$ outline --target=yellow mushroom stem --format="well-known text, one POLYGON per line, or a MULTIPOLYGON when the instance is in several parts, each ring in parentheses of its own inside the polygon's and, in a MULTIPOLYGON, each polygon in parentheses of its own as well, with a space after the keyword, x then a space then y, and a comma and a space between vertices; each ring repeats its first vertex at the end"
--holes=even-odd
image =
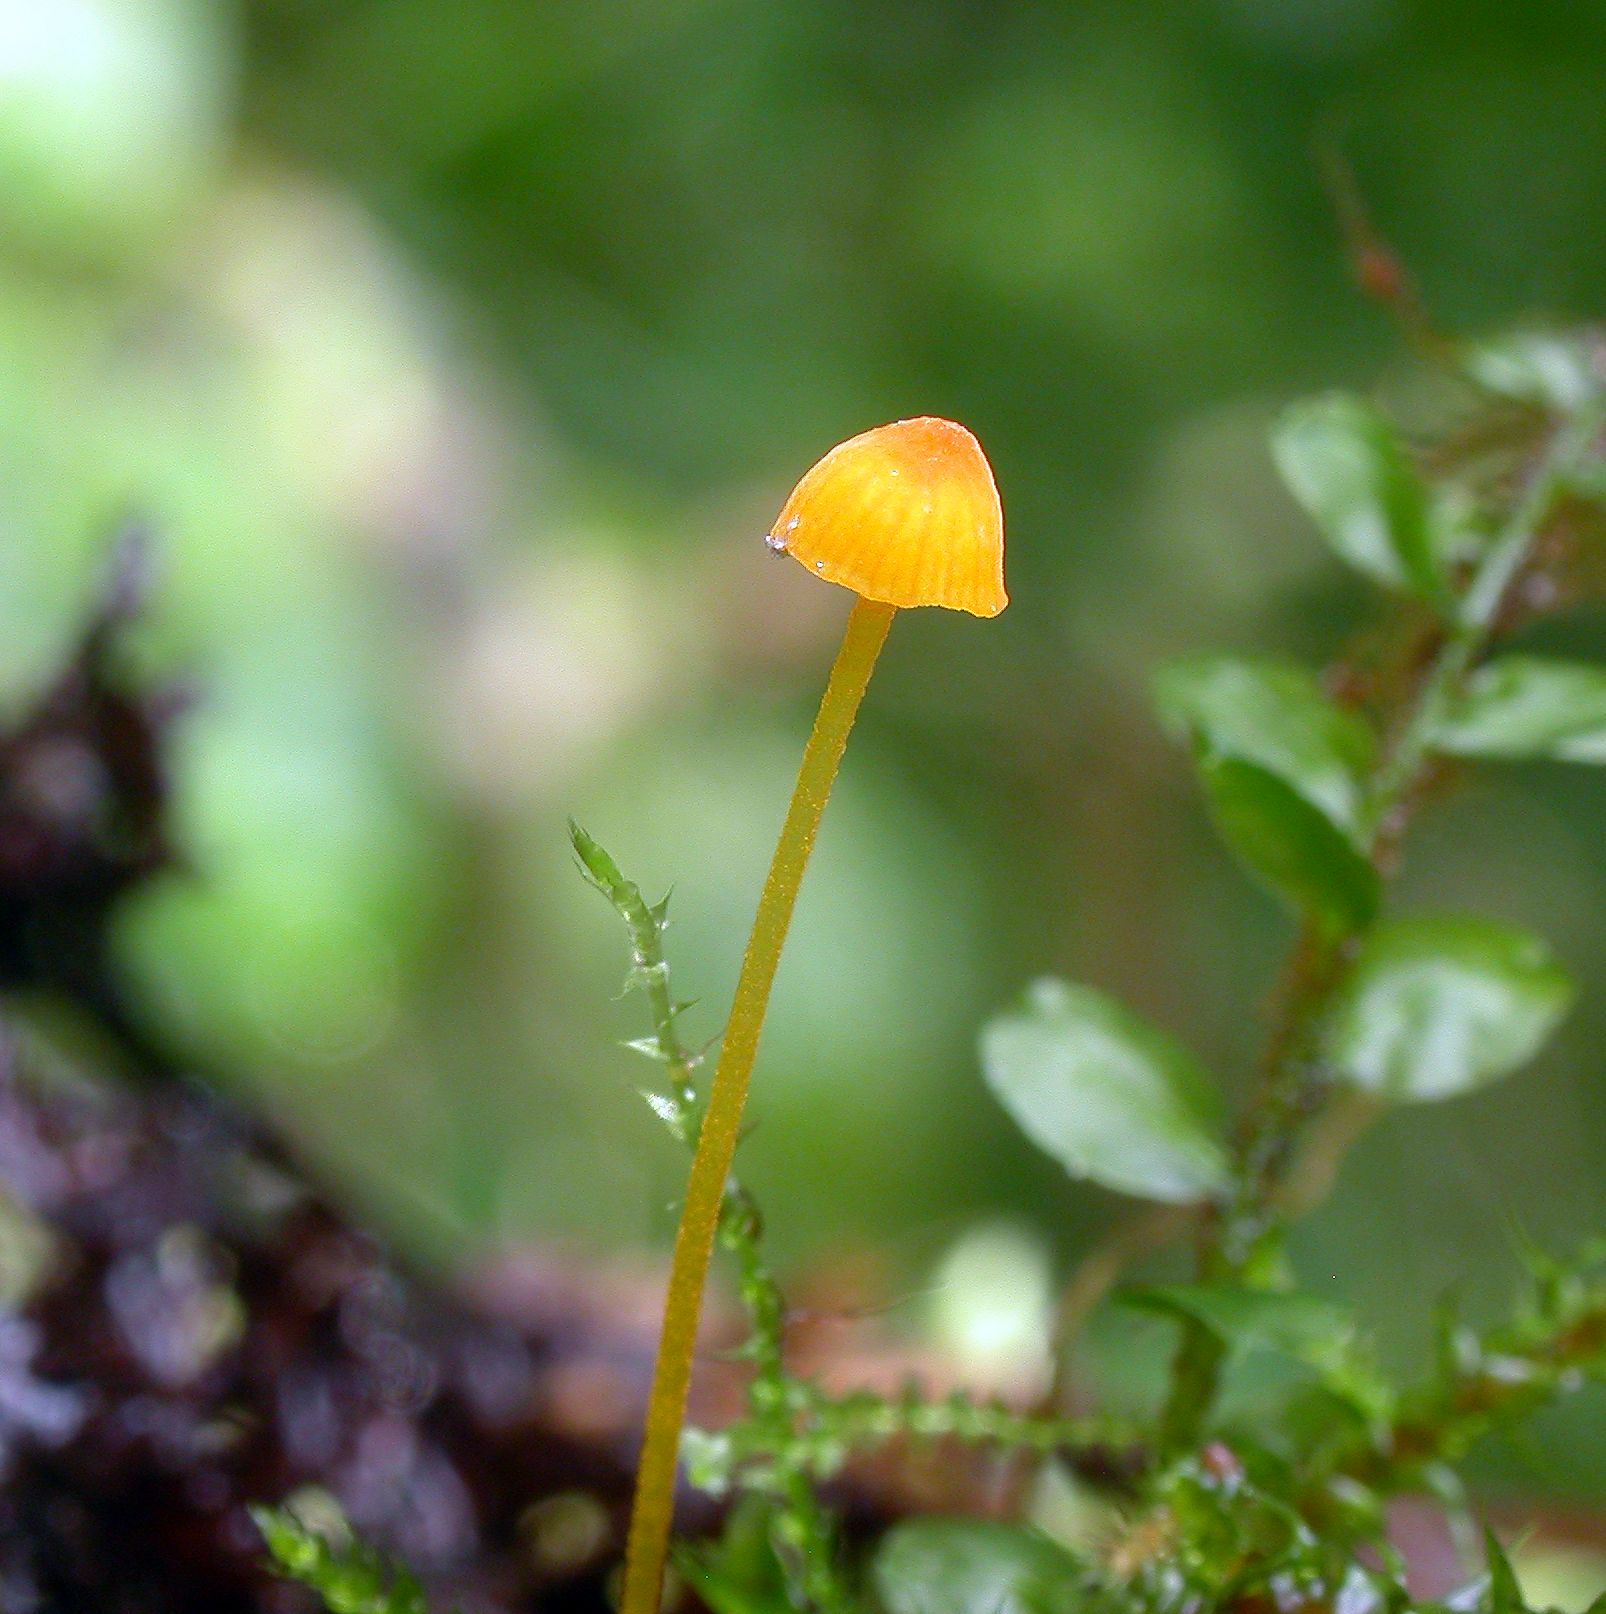
POLYGON ((861 700, 897 607, 860 597, 853 608, 805 752, 750 935, 696 1147, 676 1239, 642 1447, 628 1542, 620 1614, 658 1614, 672 1519, 679 1442, 691 1374, 702 1295, 752 1069, 771 990, 807 861, 861 700))

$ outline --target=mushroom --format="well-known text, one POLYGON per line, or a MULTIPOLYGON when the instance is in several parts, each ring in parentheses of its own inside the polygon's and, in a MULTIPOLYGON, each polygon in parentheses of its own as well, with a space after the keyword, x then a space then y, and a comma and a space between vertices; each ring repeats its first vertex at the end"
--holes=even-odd
POLYGON ((899 608, 936 604, 990 618, 1004 609, 1002 512, 991 469, 977 440, 963 425, 937 417, 916 417, 869 430, 832 449, 799 480, 766 540, 772 549, 858 594, 814 724, 750 935, 699 1133, 676 1240, 634 1499, 620 1614, 658 1614, 672 1514, 675 1470, 703 1288, 769 995, 805 868, 853 721, 894 615, 899 608))

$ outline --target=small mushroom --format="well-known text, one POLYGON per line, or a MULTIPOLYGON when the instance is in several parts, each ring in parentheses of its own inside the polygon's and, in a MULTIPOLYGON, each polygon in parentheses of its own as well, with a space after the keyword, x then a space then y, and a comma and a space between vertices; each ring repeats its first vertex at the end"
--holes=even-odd
POLYGON ((766 542, 819 576, 858 593, 818 712, 754 921, 698 1136, 676 1241, 638 1473, 619 1614, 658 1614, 671 1523, 675 1471, 701 1298, 768 999, 803 874, 853 721, 893 617, 900 607, 938 605, 990 618, 1004 609, 1002 511, 990 467, 974 435, 952 420, 919 416, 867 431, 833 448, 804 475, 787 500, 766 542))
POLYGON ((790 555, 822 577, 869 599, 902 608, 934 604, 991 618, 1009 603, 1004 587, 1002 511, 990 467, 975 437, 962 425, 937 417, 918 417, 869 430, 831 449, 796 485, 769 535, 770 548, 790 555))

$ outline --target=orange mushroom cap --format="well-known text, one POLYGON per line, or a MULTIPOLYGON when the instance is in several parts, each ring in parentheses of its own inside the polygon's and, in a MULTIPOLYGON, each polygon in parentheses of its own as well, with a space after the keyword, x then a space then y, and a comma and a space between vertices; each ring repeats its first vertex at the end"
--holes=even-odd
POLYGON ((818 575, 866 598, 901 607, 937 605, 991 618, 1005 607, 1002 509, 991 469, 977 439, 964 426, 940 417, 916 417, 869 430, 834 447, 807 472, 790 494, 767 540, 774 551, 789 554, 818 575))

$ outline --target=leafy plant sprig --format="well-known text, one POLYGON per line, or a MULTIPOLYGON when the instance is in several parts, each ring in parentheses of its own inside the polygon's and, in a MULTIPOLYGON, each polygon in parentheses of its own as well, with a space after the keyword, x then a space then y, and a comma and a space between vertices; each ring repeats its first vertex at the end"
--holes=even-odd
MULTIPOLYGON (((1336 552, 1396 597, 1395 620, 1414 652, 1405 675, 1365 712, 1328 694, 1364 683, 1355 666, 1340 665, 1321 681, 1294 664, 1210 657, 1165 670, 1155 684, 1165 723, 1190 744, 1215 825, 1239 861, 1295 913, 1298 928, 1261 1069, 1235 1130, 1225 1129, 1219 1091, 1185 1051, 1092 989, 1047 981, 983 1033, 983 1065, 991 1086, 1024 1129, 1073 1173, 1155 1200, 1199 1205, 1201 1277, 1256 1288, 1284 1286, 1283 1235, 1291 1215, 1311 1208, 1311 1183, 1330 1183, 1336 1156, 1311 1173, 1305 1145, 1342 1147, 1387 1104, 1453 1096, 1516 1069, 1535 1053, 1568 1005, 1571 989, 1542 940, 1508 925, 1461 916, 1378 917, 1409 820, 1450 756, 1591 758, 1606 669, 1488 654, 1527 612, 1519 594, 1543 541, 1585 513, 1598 523, 1606 397, 1592 340, 1526 337, 1472 351, 1465 361, 1482 409, 1504 423, 1505 451, 1429 483, 1381 409, 1341 393, 1290 409, 1274 434, 1273 454, 1286 482, 1336 552)), ((1178 1449, 1195 1439, 1215 1394, 1221 1357, 1204 1329, 1187 1323, 1164 1428, 1178 1449)))
POLYGON ((306 1506, 251 1507, 250 1516, 264 1537, 273 1567, 281 1577, 304 1584, 319 1594, 331 1614, 428 1614, 423 1588, 405 1565, 390 1562, 353 1535, 331 1499, 319 1497, 328 1519, 312 1519, 306 1506))

